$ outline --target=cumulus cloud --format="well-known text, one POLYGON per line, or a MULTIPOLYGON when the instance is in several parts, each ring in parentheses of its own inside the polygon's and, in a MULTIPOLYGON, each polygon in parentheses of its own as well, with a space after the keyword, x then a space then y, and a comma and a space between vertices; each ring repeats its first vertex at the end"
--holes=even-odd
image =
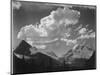
POLYGON ((20 31, 17 36, 18 39, 25 40, 27 36, 28 37, 32 37, 36 35, 36 32, 34 28, 36 28, 31 24, 29 25, 27 25, 21 28, 20 31))
POLYGON ((78 36, 78 39, 82 39, 89 38, 95 38, 95 32, 92 30, 87 30, 86 28, 82 28, 79 30, 79 34, 81 34, 79 38, 78 36))
MULTIPOLYGON (((44 17, 40 20, 40 24, 37 26, 38 25, 33 26, 35 25, 30 25, 23 27, 22 28, 18 35, 18 39, 19 38, 25 35, 25 36, 29 36, 33 37, 34 35, 41 34, 41 36, 47 35, 47 33, 45 29, 47 28, 48 29, 53 29, 58 27, 64 24, 68 24, 66 25, 72 24, 76 24, 78 21, 80 15, 80 11, 79 13, 78 11, 67 8, 59 8, 56 10, 51 12, 49 16, 44 17)), ((14 3, 14 7, 15 6, 18 8, 22 5, 18 2, 19 3, 14 3)))
POLYGON ((86 28, 82 28, 79 30, 79 34, 84 34, 86 32, 86 28))
POLYGON ((72 49, 75 49, 76 48, 78 43, 80 42, 78 41, 82 42, 79 40, 86 40, 92 38, 94 39, 95 37, 95 32, 91 29, 92 30, 88 30, 86 27, 82 28, 82 24, 75 29, 72 30, 76 30, 71 32, 76 34, 75 35, 74 35, 70 33, 69 34, 69 35, 64 38, 61 38, 61 40, 66 42, 66 45, 70 45, 74 44, 76 46, 72 49), (75 36, 76 35, 76 38, 75 36), (71 38, 72 37, 74 38, 71 38))
POLYGON ((53 13, 54 17, 54 18, 57 22, 62 21, 67 24, 76 24, 77 23, 80 16, 80 12, 78 12, 78 11, 67 8, 59 8, 53 13))
POLYGON ((20 2, 12 1, 12 8, 15 9, 19 10, 21 6, 21 3, 20 2))
POLYGON ((50 15, 45 17, 40 20, 40 26, 44 26, 50 28, 58 27, 59 26, 63 24, 67 25, 72 24, 72 25, 78 23, 78 20, 80 16, 80 12, 75 10, 73 10, 69 8, 59 8, 56 10, 51 12, 50 15))

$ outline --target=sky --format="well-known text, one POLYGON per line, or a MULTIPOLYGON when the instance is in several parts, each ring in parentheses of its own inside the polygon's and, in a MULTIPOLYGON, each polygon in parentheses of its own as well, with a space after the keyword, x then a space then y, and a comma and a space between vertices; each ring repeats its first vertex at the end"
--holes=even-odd
POLYGON ((80 15, 79 24, 83 24, 84 26, 88 24, 89 24, 89 27, 87 28, 92 29, 95 31, 96 21, 96 14, 95 7, 91 6, 85 6, 75 5, 61 4, 49 3, 33 2, 23 2, 25 1, 18 2, 14 1, 13 3, 12 1, 12 9, 13 7, 12 12, 12 17, 13 15, 12 22, 13 22, 12 26, 12 30, 13 34, 12 35, 13 39, 12 37, 13 47, 15 49, 17 47, 21 40, 17 39, 17 35, 21 28, 24 26, 31 24, 33 24, 33 25, 40 22, 40 19, 44 17, 49 15, 51 11, 55 10, 59 7, 64 8, 62 7, 66 5, 69 6, 73 6, 72 10, 73 9, 80 11, 81 14, 80 15))

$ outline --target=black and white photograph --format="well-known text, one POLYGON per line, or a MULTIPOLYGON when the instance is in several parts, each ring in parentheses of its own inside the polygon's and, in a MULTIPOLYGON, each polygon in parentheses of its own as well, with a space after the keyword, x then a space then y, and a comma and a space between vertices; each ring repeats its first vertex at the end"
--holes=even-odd
POLYGON ((73 71, 88 70, 95 70, 96 68, 96 6, 94 5, 88 5, 74 4, 45 2, 30 1, 16 0, 11 0, 11 54, 12 52, 11 59, 11 68, 12 74, 27 74, 42 73, 61 72, 73 71))

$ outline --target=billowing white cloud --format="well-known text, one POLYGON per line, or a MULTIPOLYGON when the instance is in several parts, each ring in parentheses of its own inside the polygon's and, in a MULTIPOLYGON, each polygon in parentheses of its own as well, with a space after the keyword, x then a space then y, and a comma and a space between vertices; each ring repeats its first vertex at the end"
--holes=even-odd
POLYGON ((81 34, 77 39, 84 39, 95 38, 95 32, 86 32, 85 34, 81 34))
POLYGON ((80 16, 80 12, 78 11, 67 8, 59 8, 56 10, 51 12, 50 15, 45 17, 40 20, 40 26, 45 26, 43 27, 52 28, 50 29, 57 27, 61 25, 65 25, 74 24, 78 23, 78 20, 80 16))
POLYGON ((82 28, 79 30, 79 34, 84 34, 86 32, 86 28, 82 28))
MULTIPOLYGON (((36 28, 36 24, 34 27, 34 25, 30 25, 23 27, 22 28, 18 35, 18 38, 23 35, 28 36, 29 36, 33 37, 34 35, 41 34, 41 36, 47 35, 46 29, 50 29, 51 30, 60 26, 64 24, 68 24, 66 25, 72 24, 76 24, 78 22, 79 16, 80 15, 79 12, 68 8, 59 8, 56 10, 51 12, 50 15, 45 17, 40 20, 39 28, 38 25, 36 28)), ((19 8, 20 4, 21 3, 16 3, 19 4, 18 7, 16 8, 19 8)), ((14 4, 14 6, 17 6, 17 5, 14 4)))
POLYGON ((24 40, 29 37, 31 37, 31 38, 36 35, 37 35, 35 29, 34 30, 35 27, 31 24, 29 25, 27 25, 21 28, 20 31, 17 36, 18 39, 24 40))

